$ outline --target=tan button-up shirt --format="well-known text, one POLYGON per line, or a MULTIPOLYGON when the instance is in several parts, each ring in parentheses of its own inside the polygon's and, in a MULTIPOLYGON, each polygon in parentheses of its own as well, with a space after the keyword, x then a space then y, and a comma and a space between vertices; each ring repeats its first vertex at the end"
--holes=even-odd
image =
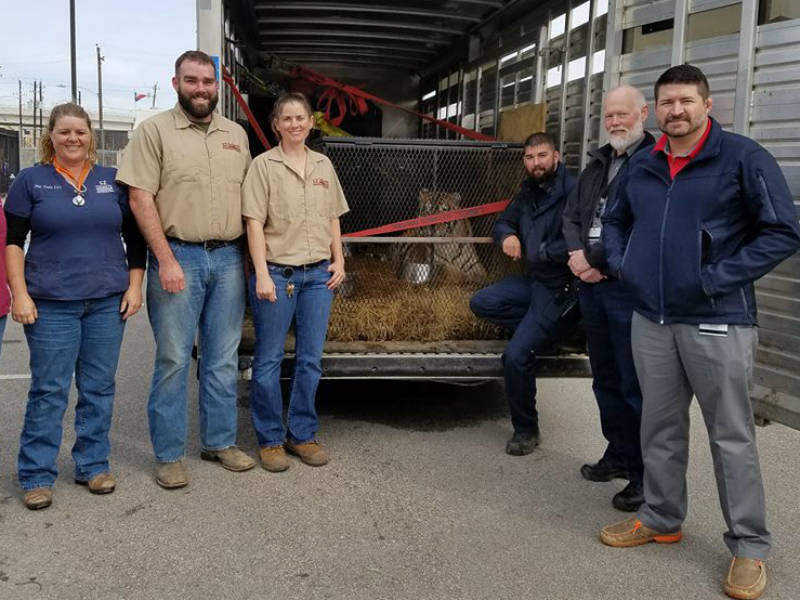
POLYGON ((256 157, 249 170, 242 188, 242 215, 264 224, 267 262, 291 265, 301 265, 331 258, 331 221, 349 211, 340 183, 330 160, 322 154, 307 149, 305 173, 296 172, 288 163, 282 149, 278 146, 256 157))
POLYGON ((234 122, 215 113, 206 130, 190 121, 180 105, 146 120, 135 130, 123 156, 116 178, 118 182, 153 193, 165 235, 189 242, 198 242, 212 240, 233 240, 243 234, 241 211, 241 185, 250 163, 250 154, 247 136, 243 128, 234 122))

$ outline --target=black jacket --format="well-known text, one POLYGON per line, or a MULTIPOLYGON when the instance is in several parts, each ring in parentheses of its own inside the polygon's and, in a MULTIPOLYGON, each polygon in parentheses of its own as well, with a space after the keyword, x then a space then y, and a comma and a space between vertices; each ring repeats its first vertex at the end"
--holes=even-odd
MULTIPOLYGON (((624 163, 612 183, 610 189, 606 189, 608 185, 607 178, 609 165, 615 151, 609 143, 588 153, 591 159, 579 177, 577 184, 568 197, 563 215, 563 232, 568 251, 585 250, 588 263, 593 267, 603 270, 606 265, 606 253, 601 241, 588 248, 588 237, 594 215, 601 197, 604 193, 607 198, 606 208, 612 204, 620 181, 625 177, 629 161, 624 163)), ((645 132, 644 138, 634 150, 633 155, 654 144, 655 140, 649 132, 645 132)))
POLYGON ((546 189, 539 185, 530 177, 523 182, 520 190, 496 221, 493 230, 493 237, 496 243, 502 245, 503 240, 510 235, 516 235, 521 241, 528 274, 543 284, 550 287, 562 286, 571 279, 571 272, 567 266, 568 252, 561 229, 563 208, 567 197, 575 185, 575 179, 560 162, 550 186, 546 189))

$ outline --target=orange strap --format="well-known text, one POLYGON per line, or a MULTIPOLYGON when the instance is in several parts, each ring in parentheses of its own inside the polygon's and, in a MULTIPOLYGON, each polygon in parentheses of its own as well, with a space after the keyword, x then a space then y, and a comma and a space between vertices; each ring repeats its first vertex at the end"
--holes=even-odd
POLYGON ((54 158, 53 163, 55 170, 64 176, 73 187, 77 194, 81 194, 84 183, 88 174, 91 169, 91 165, 89 161, 85 161, 82 171, 77 179, 72 175, 70 171, 58 164, 57 159, 54 158))

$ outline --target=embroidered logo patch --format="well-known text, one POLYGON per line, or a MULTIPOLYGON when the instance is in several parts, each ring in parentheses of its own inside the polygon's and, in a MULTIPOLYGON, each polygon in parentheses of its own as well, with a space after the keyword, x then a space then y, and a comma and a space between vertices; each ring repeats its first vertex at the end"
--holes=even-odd
POLYGON ((223 149, 232 150, 239 152, 241 151, 239 144, 235 144, 227 142, 223 142, 222 145, 223 149))
POLYGON ((114 193, 114 186, 111 184, 109 184, 102 182, 96 186, 96 193, 100 194, 107 193, 114 193))
POLYGON ((314 178, 312 181, 313 185, 325 187, 323 188, 327 189, 329 188, 329 181, 321 178, 314 178))

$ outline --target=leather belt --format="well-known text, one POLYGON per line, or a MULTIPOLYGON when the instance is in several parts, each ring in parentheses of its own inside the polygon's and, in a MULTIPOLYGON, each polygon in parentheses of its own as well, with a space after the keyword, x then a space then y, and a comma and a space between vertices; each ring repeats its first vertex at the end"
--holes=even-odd
POLYGON ((290 265, 272 262, 268 262, 268 265, 282 269, 284 277, 290 277, 296 271, 305 270, 316 267, 320 266, 328 259, 323 259, 318 261, 301 265, 290 265))
POLYGON ((226 246, 237 245, 241 243, 242 237, 237 238, 233 240, 209 240, 198 242, 191 242, 172 237, 167 236, 167 240, 178 244, 203 247, 207 251, 212 251, 226 246))

